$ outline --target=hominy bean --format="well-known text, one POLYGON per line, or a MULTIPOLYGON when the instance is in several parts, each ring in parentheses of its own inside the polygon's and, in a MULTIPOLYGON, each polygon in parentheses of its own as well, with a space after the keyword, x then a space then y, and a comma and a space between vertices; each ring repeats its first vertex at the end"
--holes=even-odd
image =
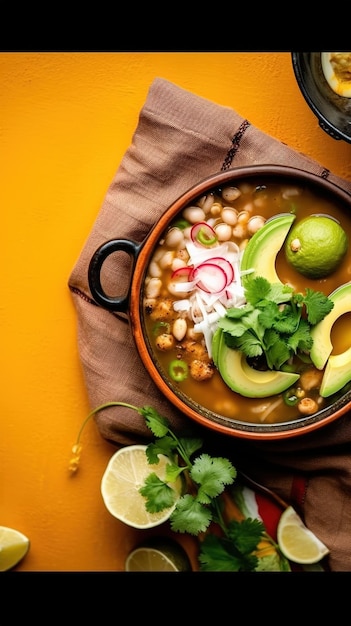
POLYGON ((154 298, 159 296, 161 292, 162 284, 162 280, 161 282, 160 278, 155 277, 152 277, 146 286, 146 297, 149 298, 154 298))
POLYGON ((191 206, 184 209, 183 213, 183 217, 188 220, 191 224, 194 224, 198 222, 204 221, 206 216, 205 212, 202 208, 194 206, 191 206))
POLYGON ((154 260, 153 259, 150 263, 149 268, 149 273, 150 277, 156 278, 160 278, 162 274, 161 268, 159 264, 154 260))
POLYGON ((155 250, 154 255, 153 253, 152 261, 158 262, 162 257, 164 253, 164 249, 161 247, 159 247, 159 248, 155 250))
POLYGON ((237 187, 233 186, 224 187, 221 194, 223 199, 227 202, 232 202, 239 198, 241 194, 241 192, 237 187))
POLYGON ((237 210, 229 207, 224 207, 222 211, 222 218, 224 222, 232 226, 234 226, 237 222, 238 217, 238 213, 237 210))
POLYGON ((215 226, 214 229, 219 241, 228 241, 231 239, 232 235, 232 229, 230 225, 224 223, 220 223, 215 226))
POLYGON ((177 319, 176 319, 173 325, 172 332, 177 341, 181 341, 185 336, 187 331, 187 323, 185 319, 183 318, 179 318, 177 319))
POLYGON ((237 224, 233 229, 233 233, 234 237, 241 239, 241 238, 245 237, 246 233, 246 227, 241 224, 237 224))
POLYGON ((200 207, 204 210, 205 214, 208 214, 214 202, 214 193, 210 193, 200 198, 197 204, 200 207))
POLYGON ((265 222, 265 218, 261 216, 257 215, 252 217, 248 220, 247 229, 250 236, 254 234, 256 232, 263 226, 265 222))
POLYGON ((188 293, 185 291, 179 291, 179 287, 177 290, 177 286, 180 284, 175 281, 170 281, 168 284, 167 288, 169 293, 174 296, 176 296, 179 298, 183 298, 188 296, 188 293))
POLYGON ((159 262, 159 266, 163 269, 165 269, 169 267, 171 267, 173 259, 174 259, 174 251, 165 251, 164 255, 163 256, 160 260, 159 262))
POLYGON ((250 215, 248 211, 246 210, 239 212, 238 217, 238 224, 245 226, 247 225, 250 215))
POLYGON ((179 228, 175 227, 171 229, 170 229, 165 239, 165 245, 166 245, 172 248, 176 248, 180 247, 184 245, 184 238, 182 230, 179 228))
POLYGON ((178 257, 175 257, 172 262, 171 268, 173 272, 174 271, 182 267, 186 267, 187 264, 186 261, 178 257))

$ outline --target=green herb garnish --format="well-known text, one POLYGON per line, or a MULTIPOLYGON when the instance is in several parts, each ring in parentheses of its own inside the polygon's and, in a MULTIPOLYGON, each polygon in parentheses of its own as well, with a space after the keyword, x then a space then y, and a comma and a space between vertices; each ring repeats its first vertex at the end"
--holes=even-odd
POLYGON ((330 298, 321 292, 307 288, 305 295, 295 292, 293 288, 288 285, 277 283, 272 284, 263 277, 259 276, 251 280, 245 291, 246 304, 242 307, 233 307, 227 310, 226 315, 218 321, 218 326, 224 331, 224 339, 227 346, 241 351, 249 358, 255 359, 264 356, 269 369, 278 370, 296 354, 305 354, 309 352, 313 343, 311 328, 323 319, 332 309, 334 304, 330 298))
MULTIPOLYGON (((155 442, 149 444, 146 453, 150 464, 158 463, 158 454, 164 454, 170 458, 170 463, 166 471, 165 483, 154 474, 150 474, 139 491, 146 499, 146 509, 151 512, 163 510, 163 493, 167 494, 169 489, 167 483, 175 480, 181 474, 185 475, 186 493, 178 500, 169 521, 173 531, 195 535, 206 533, 200 544, 199 561, 201 571, 253 571, 261 569, 262 561, 256 554, 260 542, 264 539, 273 547, 278 548, 267 534, 263 522, 257 519, 246 518, 239 521, 234 519, 226 523, 223 516, 224 503, 221 497, 227 487, 233 485, 237 477, 237 470, 226 457, 213 457, 204 452, 199 453, 203 446, 203 439, 189 436, 178 436, 170 428, 167 419, 159 415, 157 411, 151 407, 145 407, 138 411, 144 416, 146 423, 156 438, 155 442), (217 524, 223 532, 221 536, 209 533, 208 529, 212 523, 217 524)), ((266 563, 267 569, 289 571, 289 566, 285 558, 281 556, 277 550, 274 558, 270 555, 266 563)))
POLYGON ((150 512, 157 512, 169 507, 174 503, 174 491, 167 483, 174 482, 181 474, 184 479, 184 493, 178 500, 169 521, 173 531, 198 536, 200 545, 198 558, 201 571, 290 571, 289 563, 280 551, 278 546, 266 532, 264 524, 259 520, 240 514, 240 519, 225 520, 226 497, 235 502, 234 490, 239 488, 236 469, 228 458, 214 457, 203 451, 204 441, 190 432, 185 435, 177 435, 171 430, 168 420, 159 414, 157 410, 149 406, 139 408, 126 402, 110 401, 90 411, 80 428, 77 439, 72 448, 73 455, 69 467, 72 474, 76 473, 79 467, 82 445, 80 441, 83 430, 88 421, 100 411, 112 407, 121 406, 135 411, 144 417, 146 424, 154 436, 154 440, 145 448, 149 464, 157 464, 159 460, 158 455, 163 454, 169 458, 165 481, 160 480, 154 472, 150 472, 139 492, 145 497, 145 508, 150 512), (219 532, 211 533, 212 524, 217 525, 219 532))

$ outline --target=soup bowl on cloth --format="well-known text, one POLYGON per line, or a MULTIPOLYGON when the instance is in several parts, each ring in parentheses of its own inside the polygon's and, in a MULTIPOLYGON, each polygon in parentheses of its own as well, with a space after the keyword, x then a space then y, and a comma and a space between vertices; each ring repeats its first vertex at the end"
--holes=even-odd
POLYGON ((128 317, 136 348, 148 374, 167 399, 188 418, 213 431, 235 437, 259 440, 295 437, 318 429, 344 415, 351 407, 351 196, 328 180, 295 168, 267 164, 239 167, 215 174, 199 182, 172 203, 142 242, 115 238, 102 242, 91 258, 88 270, 89 287, 96 303, 111 311, 128 317), (129 258, 130 274, 127 292, 109 294, 104 284, 104 265, 113 254, 126 254, 129 258))

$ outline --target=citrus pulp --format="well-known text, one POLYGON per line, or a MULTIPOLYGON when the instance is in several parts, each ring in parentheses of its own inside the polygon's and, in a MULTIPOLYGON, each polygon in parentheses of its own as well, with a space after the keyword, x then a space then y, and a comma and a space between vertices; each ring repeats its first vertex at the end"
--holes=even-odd
POLYGON ((30 544, 29 539, 22 533, 18 530, 3 526, 0 526, 0 572, 6 571, 12 568, 20 562, 28 552, 30 544))
POLYGON ((149 464, 146 453, 147 445, 131 445, 120 448, 111 458, 104 473, 101 484, 101 493, 105 504, 110 513, 115 517, 126 524, 135 528, 146 529, 159 525, 168 520, 174 509, 182 488, 182 482, 179 477, 176 482, 168 485, 174 490, 175 500, 173 506, 156 513, 149 513, 146 508, 146 500, 139 491, 146 479, 151 473, 155 473, 160 480, 165 481, 166 467, 171 461, 164 455, 158 455, 159 464, 149 464))
POLYGON ((166 537, 155 537, 146 541, 135 548, 127 557, 125 564, 125 571, 133 572, 140 571, 146 572, 175 571, 191 571, 191 565, 189 557, 182 546, 176 541, 166 537))
POLYGON ((318 562, 330 552, 327 546, 310 530, 305 525, 292 506, 288 506, 283 512, 279 520, 277 528, 277 539, 279 547, 286 558, 293 562, 300 564, 313 564, 318 562))
POLYGON ((301 274, 307 277, 318 279, 327 276, 337 269, 347 251, 348 245, 348 238, 346 233, 338 221, 328 215, 316 215, 306 217, 293 226, 286 239, 285 246, 285 253, 287 261, 301 274))

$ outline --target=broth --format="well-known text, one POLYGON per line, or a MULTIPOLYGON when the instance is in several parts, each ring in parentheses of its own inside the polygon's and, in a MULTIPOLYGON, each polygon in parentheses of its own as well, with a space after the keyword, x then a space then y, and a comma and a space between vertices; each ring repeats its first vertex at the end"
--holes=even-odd
MULTIPOLYGON (((283 394, 257 399, 244 397, 230 389, 223 380, 207 352, 203 334, 194 332, 194 322, 187 311, 174 311, 174 303, 188 297, 181 292, 176 292, 173 287, 173 271, 186 266, 189 255, 184 243, 189 242, 191 224, 207 221, 218 232, 219 244, 226 241, 234 242, 242 251, 255 230, 269 218, 280 213, 292 213, 296 216, 295 225, 300 219, 313 214, 330 215, 339 221, 351 242, 351 217, 342 205, 336 205, 335 200, 311 186, 289 180, 278 183, 269 177, 256 178, 213 189, 205 195, 194 200, 169 226, 160 239, 146 271, 142 302, 145 327, 151 353, 163 378, 169 381, 169 370, 175 362, 186 361, 190 373, 182 380, 182 371, 172 381, 173 388, 188 396, 198 404, 217 414, 240 422, 259 423, 274 423, 291 421, 302 417, 301 411, 294 405, 286 404, 283 394), (174 322, 179 319, 177 332, 173 335, 174 322), (197 359, 197 368, 193 365, 197 359)), ((308 279, 297 272, 286 262, 283 245, 276 259, 276 271, 281 281, 290 285, 297 291, 304 293, 307 288, 329 294, 342 284, 351 281, 351 246, 336 271, 322 279, 308 279)), ((335 397, 321 398, 318 389, 323 373, 315 370, 311 364, 294 359, 294 365, 299 368, 300 373, 310 371, 317 375, 317 380, 307 392, 302 386, 306 373, 302 375, 291 394, 309 395, 316 402, 316 412, 332 403, 335 397)), ((334 325, 332 335, 333 353, 341 352, 351 345, 350 332, 343 327, 350 326, 350 313, 340 317, 334 325)))

